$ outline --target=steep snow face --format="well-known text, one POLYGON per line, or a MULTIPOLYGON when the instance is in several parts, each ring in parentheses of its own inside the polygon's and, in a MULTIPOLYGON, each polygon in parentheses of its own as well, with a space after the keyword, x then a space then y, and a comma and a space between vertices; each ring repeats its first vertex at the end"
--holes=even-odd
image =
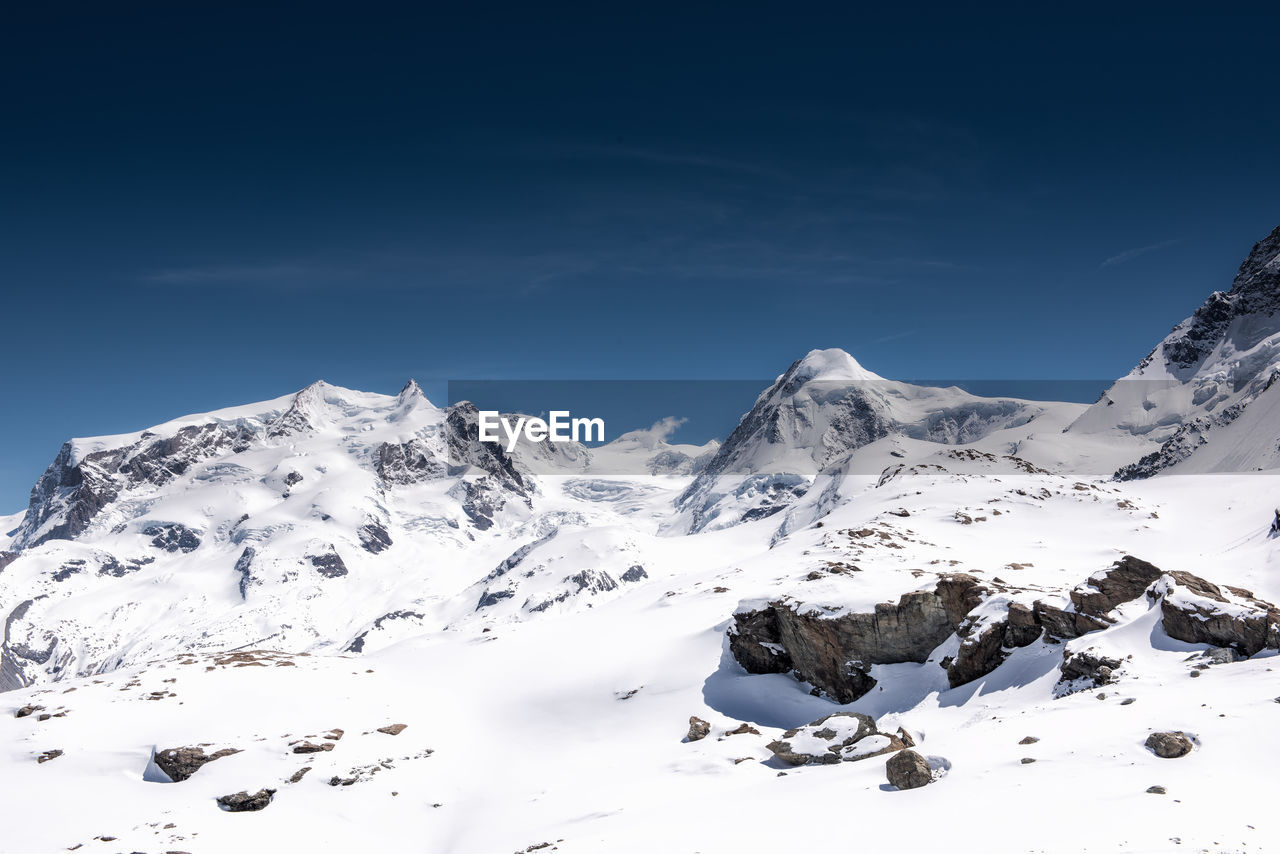
POLYGON ((1251 418, 1249 430, 1225 431, 1266 393, 1280 375, 1280 231, 1279 227, 1255 246, 1241 266, 1228 292, 1214 292, 1194 314, 1180 323, 1130 374, 1118 381, 1068 429, 1077 434, 1122 433, 1142 439, 1141 459, 1116 472, 1121 479, 1146 477, 1173 467, 1188 466, 1187 471, 1221 471, 1280 467, 1280 422, 1260 417, 1251 418), (1210 449, 1220 442, 1230 448, 1210 449))
MULTIPOLYGON (((839 467, 849 475, 847 463, 852 452, 893 435, 947 446, 970 443, 1001 430, 1025 425, 1044 413, 1047 405, 1012 399, 980 398, 956 388, 933 388, 886 380, 860 366, 852 357, 840 350, 815 350, 796 362, 765 391, 677 504, 681 516, 672 524, 672 531, 693 531, 733 524, 777 513, 807 491, 814 475, 839 467)), ((872 469, 878 472, 888 460, 872 469)))

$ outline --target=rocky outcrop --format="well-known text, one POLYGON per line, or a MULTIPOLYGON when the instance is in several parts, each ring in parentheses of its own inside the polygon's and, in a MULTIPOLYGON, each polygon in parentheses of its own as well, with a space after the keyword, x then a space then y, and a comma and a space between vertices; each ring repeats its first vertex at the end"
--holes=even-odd
POLYGON ((19 557, 19 553, 15 552, 0 550, 0 572, 19 557))
POLYGON ((220 454, 244 449, 255 436, 248 428, 209 423, 184 427, 164 438, 146 431, 132 444, 79 455, 71 442, 66 443, 32 490, 29 507, 14 537, 14 545, 24 550, 52 539, 73 539, 86 530, 101 511, 127 491, 141 487, 162 485, 187 472, 194 464, 220 454))
POLYGON ((151 544, 155 547, 170 553, 178 552, 189 553, 200 547, 201 539, 198 532, 183 525, 175 523, 156 524, 145 527, 141 532, 144 536, 152 537, 151 544))
POLYGON ((309 555, 308 560, 320 575, 326 578, 337 578, 349 574, 344 561, 331 544, 328 550, 319 554, 309 555))
POLYGON ((688 742, 698 741, 708 736, 710 732, 710 726, 709 722, 695 716, 691 716, 689 720, 689 726, 686 738, 688 742))
POLYGON ((357 529, 357 535, 363 548, 371 554, 379 554, 392 546, 392 540, 385 526, 376 519, 369 519, 357 529))
POLYGON ((840 703, 848 703, 870 691, 877 682, 869 673, 871 665, 925 661, 930 653, 955 631, 968 609, 980 600, 986 588, 970 575, 941 576, 934 590, 915 591, 903 595, 897 603, 877 604, 872 612, 829 616, 817 610, 800 612, 783 601, 772 602, 761 609, 737 613, 729 637, 731 654, 750 672, 760 673, 796 671, 796 675, 818 687, 840 703))
POLYGON ((1280 608, 1257 598, 1248 590, 1228 586, 1223 588, 1190 573, 1173 572, 1163 575, 1147 595, 1160 601, 1163 628, 1170 637, 1190 643, 1206 643, 1218 647, 1230 647, 1246 658, 1266 649, 1280 649, 1280 608))
POLYGON ((425 442, 419 439, 413 439, 402 443, 384 443, 378 447, 374 461, 375 469, 384 484, 390 486, 401 486, 427 482, 445 477, 447 472, 445 465, 425 442))
POLYGON ((898 735, 879 732, 875 721, 864 713, 838 712, 823 717, 807 725, 787 730, 780 739, 766 746, 778 759, 789 765, 832 764, 863 759, 904 749, 908 746, 898 735))
POLYGON ((1150 563, 1132 556, 1125 556, 1111 567, 1094 575, 1085 583, 1074 588, 1069 595, 1078 612, 1105 619, 1107 614, 1123 603, 1139 598, 1147 588, 1164 574, 1162 570, 1150 563))
POLYGON ((188 779, 207 763, 241 752, 239 749, 225 748, 206 755, 203 747, 181 747, 157 751, 152 758, 156 766, 168 776, 175 783, 188 779))
POLYGON ((243 791, 219 797, 215 800, 223 810, 230 812, 236 812, 259 811, 265 809, 271 802, 277 790, 264 788, 253 794, 243 791))
POLYGON ((906 790, 925 786, 933 781, 932 770, 928 762, 924 757, 910 749, 897 752, 886 764, 886 774, 889 783, 900 790, 906 790))
MULTIPOLYGON (((904 594, 896 604, 880 604, 870 613, 831 613, 818 608, 800 609, 786 599, 738 610, 729 631, 729 648, 736 661, 750 673, 793 673, 841 703, 853 702, 877 685, 870 672, 871 665, 923 661, 954 632, 959 642, 955 653, 940 661, 953 688, 994 672, 1013 650, 1042 639, 1055 644, 1113 626, 1117 606, 1146 595, 1160 602, 1165 632, 1177 640, 1231 648, 1244 658, 1267 648, 1280 649, 1280 611, 1242 588, 1221 588, 1187 572, 1167 572, 1129 555, 1070 591, 1067 605, 1056 605, 1039 598, 1030 604, 1003 594, 1027 592, 980 582, 968 574, 941 575, 934 588, 904 594)), ((1065 649, 1061 683, 1085 680, 1097 687, 1115 680, 1123 663, 1087 650, 1065 649)))
POLYGON ((1159 757, 1169 759, 1178 758, 1188 755, 1194 748, 1194 742, 1182 731, 1170 731, 1168 732, 1153 732, 1146 739, 1144 746, 1159 757))

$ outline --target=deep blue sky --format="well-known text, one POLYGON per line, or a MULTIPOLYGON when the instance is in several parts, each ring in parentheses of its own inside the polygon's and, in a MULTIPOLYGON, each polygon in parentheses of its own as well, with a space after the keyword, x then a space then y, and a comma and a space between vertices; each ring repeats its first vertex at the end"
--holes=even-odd
POLYGON ((1094 378, 1121 375, 1214 288, 1225 288, 1248 247, 1280 221, 1280 68, 1274 47, 1280 12, 1210 12, 1207 4, 1028 5, 984 12, 962 3, 888 11, 854 3, 608 4, 122 3, 9 4, 0 20, 0 338, 4 383, 0 436, 0 510, 15 510, 65 437, 136 429, 184 413, 277 396, 316 380, 393 393, 411 375, 439 398, 448 378, 771 378, 811 347, 842 346, 875 372, 894 377, 1094 378))

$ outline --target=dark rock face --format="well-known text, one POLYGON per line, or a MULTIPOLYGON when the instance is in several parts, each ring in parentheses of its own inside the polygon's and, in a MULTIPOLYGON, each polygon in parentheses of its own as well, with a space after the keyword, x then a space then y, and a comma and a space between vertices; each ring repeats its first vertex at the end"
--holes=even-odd
POLYGON ((0 550, 0 572, 19 557, 19 553, 15 552, 0 550))
POLYGON ((1193 750, 1195 744, 1182 731, 1173 731, 1169 732, 1155 732, 1149 735, 1143 745, 1161 758, 1171 759, 1185 756, 1193 750))
POLYGON ((700 740, 706 737, 710 732, 710 723, 695 716, 691 716, 689 720, 689 726, 687 736, 687 741, 691 742, 700 740))
POLYGON ((236 572, 240 574, 238 586, 242 598, 246 598, 247 589, 252 581, 252 569, 254 560, 256 556, 256 550, 251 546, 246 546, 237 561, 234 568, 236 572))
POLYGON ((1096 687, 1115 681, 1116 673, 1122 666, 1122 662, 1116 659, 1098 655, 1088 651, 1082 651, 1070 654, 1064 653, 1064 661, 1061 667, 1061 682, 1069 682, 1079 679, 1087 679, 1096 687))
POLYGON ((383 525, 376 520, 371 519, 357 529, 357 534, 363 548, 372 554, 378 554, 390 547, 392 543, 389 533, 383 525))
POLYGON ((309 556, 309 561, 319 574, 327 578, 335 578, 344 576, 348 574, 347 568, 342 559, 330 545, 330 550, 322 554, 309 556))
POLYGON ((1074 588, 1069 595, 1072 602, 1080 613, 1103 618, 1120 604, 1139 598, 1147 588, 1165 573, 1152 564, 1132 556, 1125 556, 1110 568, 1094 575, 1085 583, 1074 588))
POLYGON ((956 575, 941 578, 934 591, 917 591, 904 594, 896 604, 878 604, 872 613, 852 613, 830 618, 820 613, 800 614, 782 602, 774 602, 761 611, 736 614, 729 647, 737 660, 750 672, 786 672, 794 669, 801 678, 812 683, 841 703, 849 703, 871 690, 877 682, 868 673, 871 665, 926 661, 928 654, 954 632, 970 606, 982 600, 982 585, 971 576, 956 575))
POLYGON ((161 438, 146 432, 133 444, 86 454, 83 459, 73 460, 73 446, 67 442, 32 490, 29 507, 13 542, 22 550, 52 539, 72 539, 85 531, 100 511, 129 489, 145 485, 158 486, 184 474, 196 463, 220 454, 244 449, 255 436, 246 429, 211 423, 184 427, 168 438, 161 438))
POLYGON ((171 553, 177 552, 188 553, 194 551, 201 545, 199 533, 178 523, 161 525, 151 525, 141 531, 142 535, 153 537, 151 544, 155 547, 171 553))
POLYGON ((63 755, 64 751, 60 749, 53 749, 42 752, 37 758, 37 763, 42 764, 53 759, 55 759, 63 755))
POLYGON ((441 479, 446 475, 446 465, 437 458, 428 445, 419 439, 413 439, 407 442, 398 444, 385 443, 378 447, 375 469, 384 483, 388 485, 408 485, 441 479))
POLYGON ((636 582, 648 577, 647 573, 642 565, 633 565, 620 575, 621 580, 628 583, 636 582))
POLYGON ((175 783, 183 781, 195 774, 204 765, 215 760, 241 752, 237 749, 228 748, 206 755, 202 747, 182 747, 157 751, 153 757, 156 765, 175 783))
MULTIPOLYGON (((977 610, 987 597, 1003 588, 987 586, 967 574, 942 575, 933 591, 908 592, 895 604, 878 604, 873 612, 828 616, 817 609, 800 614, 784 599, 736 615, 728 636, 731 655, 750 673, 795 673, 841 703, 853 702, 877 684, 869 674, 870 665, 927 660, 928 654, 955 632, 961 642, 955 655, 941 661, 953 688, 994 672, 1013 649, 1024 647, 1043 637, 1048 643, 1069 640, 1113 625, 1110 613, 1121 603, 1141 597, 1146 592, 1160 598, 1165 631, 1176 639, 1234 649, 1240 656, 1250 656, 1265 648, 1280 649, 1280 610, 1237 587, 1223 589, 1189 573, 1166 573, 1148 562, 1128 555, 1070 592, 1071 604, 1064 608, 1038 600, 1030 605, 1012 601, 1003 615, 991 609, 977 610)), ((1098 686, 1114 681, 1122 663, 1087 651, 1064 653, 1062 683, 1085 679, 1098 686)))
POLYGON ((1280 649, 1280 610, 1270 603, 1258 599, 1248 590, 1228 587, 1224 589, 1190 573, 1168 572, 1164 591, 1156 594, 1161 600, 1162 624, 1169 637, 1191 643, 1206 643, 1218 647, 1229 647, 1246 657, 1254 655, 1264 649, 1280 649))
POLYGON ((922 787, 932 782, 932 772, 928 763, 921 755, 912 750, 907 749, 897 752, 886 764, 886 774, 889 783, 899 789, 904 790, 922 787))
POLYGON ((229 812, 236 812, 259 811, 265 809, 271 802, 276 790, 272 789, 262 789, 251 795, 245 791, 219 797, 215 799, 221 808, 229 812))

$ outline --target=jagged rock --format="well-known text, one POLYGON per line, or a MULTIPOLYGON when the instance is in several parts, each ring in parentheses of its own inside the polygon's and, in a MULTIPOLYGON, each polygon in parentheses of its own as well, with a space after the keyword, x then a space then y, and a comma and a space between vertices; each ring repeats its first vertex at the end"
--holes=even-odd
POLYGON ((1244 656, 1234 649, 1229 647, 1213 647, 1198 654, 1190 656, 1187 660, 1203 662, 1198 667, 1204 667, 1232 663, 1244 660, 1244 656))
POLYGON ((1164 574, 1159 583, 1152 586, 1149 596, 1160 601, 1163 628, 1170 637, 1190 643, 1204 643, 1219 647, 1230 647, 1244 657, 1250 657, 1265 649, 1280 649, 1280 610, 1270 603, 1258 599, 1248 590, 1230 587, 1222 588, 1190 573, 1173 572, 1164 574))
POLYGON ((160 525, 151 525, 145 528, 140 532, 145 536, 152 537, 151 544, 155 547, 171 553, 178 552, 189 553, 197 549, 201 543, 200 535, 194 530, 177 523, 160 525))
POLYGON ((904 790, 922 787, 932 782, 932 771, 927 760, 921 755, 910 749, 900 751, 890 758, 886 765, 886 774, 889 783, 900 790, 904 790))
POLYGON ((1125 556, 1108 569, 1094 574, 1087 582, 1072 589, 1069 596, 1078 611, 1084 614, 1104 618, 1120 604, 1139 598, 1147 588, 1164 574, 1162 570, 1150 563, 1132 556, 1125 556))
POLYGON ((241 752, 237 749, 227 748, 216 751, 212 754, 206 755, 202 747, 183 747, 157 751, 153 758, 156 765, 175 783, 188 779, 207 763, 241 752))
POLYGON ((344 576, 348 574, 347 566, 331 544, 327 552, 317 555, 312 555, 307 558, 320 575, 327 578, 335 578, 344 576))
POLYGON ((829 617, 817 611, 800 613, 783 601, 771 602, 762 609, 736 613, 730 636, 730 651, 748 672, 759 673, 794 671, 841 703, 849 703, 868 692, 877 682, 867 673, 872 665, 925 661, 929 653, 953 633, 968 611, 975 607, 989 590, 970 575, 941 576, 934 590, 905 593, 896 604, 878 604, 872 613, 855 613, 829 617))
POLYGON ((1060 684, 1074 681, 1078 679, 1087 679, 1096 687, 1115 681, 1117 671, 1122 665, 1121 661, 1087 651, 1072 652, 1064 651, 1064 661, 1061 667, 1061 677, 1060 684))
POLYGON ((440 479, 446 475, 446 467, 425 443, 417 439, 413 439, 407 442, 399 444, 384 443, 378 447, 375 469, 384 482, 389 485, 408 485, 440 479))
POLYGON ((791 765, 822 764, 834 764, 844 761, 854 761, 906 748, 905 744, 898 736, 880 733, 873 719, 862 713, 838 712, 823 717, 805 726, 787 730, 779 740, 769 743, 766 747, 782 761, 791 765))
POLYGON ((146 431, 131 445, 87 453, 78 459, 72 443, 66 443, 32 490, 29 508, 14 536, 13 544, 22 550, 53 539, 73 539, 85 531, 101 511, 124 493, 137 487, 162 485, 185 473, 196 463, 218 454, 243 448, 253 436, 248 428, 210 423, 183 427, 167 438, 146 431))
MULTIPOLYGON (((1274 519, 1271 524, 1269 531, 1269 537, 1275 537, 1280 536, 1280 509, 1276 509, 1274 519)), ((5 564, 3 556, 4 553, 0 553, 0 569, 2 569, 5 564)))
POLYGON ((649 576, 642 565, 633 565, 620 575, 620 579, 625 582, 636 582, 649 576))
POLYGON ((15 711, 14 716, 16 718, 20 718, 27 717, 36 712, 44 710, 45 707, 41 705, 31 705, 29 704, 22 707, 15 711))
POLYGON ((234 569, 240 576, 238 583, 239 590, 242 598, 246 598, 248 585, 253 581, 252 574, 253 563, 256 556, 256 550, 251 546, 246 546, 235 564, 234 569))
POLYGON ((395 723, 397 724, 388 725, 377 729, 378 732, 394 736, 398 735, 407 728, 407 725, 402 723, 395 723))
POLYGON ((346 651, 358 653, 363 652, 367 636, 373 631, 381 629, 384 623, 395 620, 406 619, 424 619, 424 613, 405 610, 399 610, 384 614, 375 619, 371 628, 360 633, 348 646, 346 651))
POLYGON ((709 722, 695 716, 691 716, 689 720, 689 726, 686 740, 690 742, 701 740, 707 736, 710 732, 710 726, 709 722))
POLYGON ((10 551, 0 550, 0 571, 2 571, 19 557, 19 553, 10 551))
POLYGON ((264 788, 253 794, 242 791, 232 794, 219 797, 215 800, 224 811, 233 812, 259 811, 266 808, 271 802, 277 790, 264 788))
POLYGON ((1169 732, 1153 732, 1146 739, 1144 746, 1160 757, 1168 759, 1184 757, 1194 749, 1194 743, 1182 731, 1171 731, 1169 732))
POLYGON ((1030 736, 1026 736, 1017 743, 1020 745, 1028 745, 1038 743, 1040 739, 1038 737, 1030 736))
POLYGON ((357 534, 363 548, 372 554, 378 554, 390 547, 393 543, 387 529, 379 522, 371 519, 357 529, 357 534))
POLYGON ((60 749, 53 749, 42 752, 37 758, 37 763, 42 764, 46 762, 59 757, 63 755, 64 751, 60 749))
POLYGON ((309 741, 305 741, 291 747, 294 754, 307 754, 330 751, 334 749, 335 745, 330 742, 320 744, 316 744, 309 741))
POLYGON ((740 724, 737 728, 728 731, 724 734, 728 736, 746 734, 761 735, 760 731, 757 729, 744 722, 740 724))
POLYGON ((287 780, 288 783, 299 783, 307 773, 312 770, 312 766, 308 765, 301 768, 293 773, 287 780))

